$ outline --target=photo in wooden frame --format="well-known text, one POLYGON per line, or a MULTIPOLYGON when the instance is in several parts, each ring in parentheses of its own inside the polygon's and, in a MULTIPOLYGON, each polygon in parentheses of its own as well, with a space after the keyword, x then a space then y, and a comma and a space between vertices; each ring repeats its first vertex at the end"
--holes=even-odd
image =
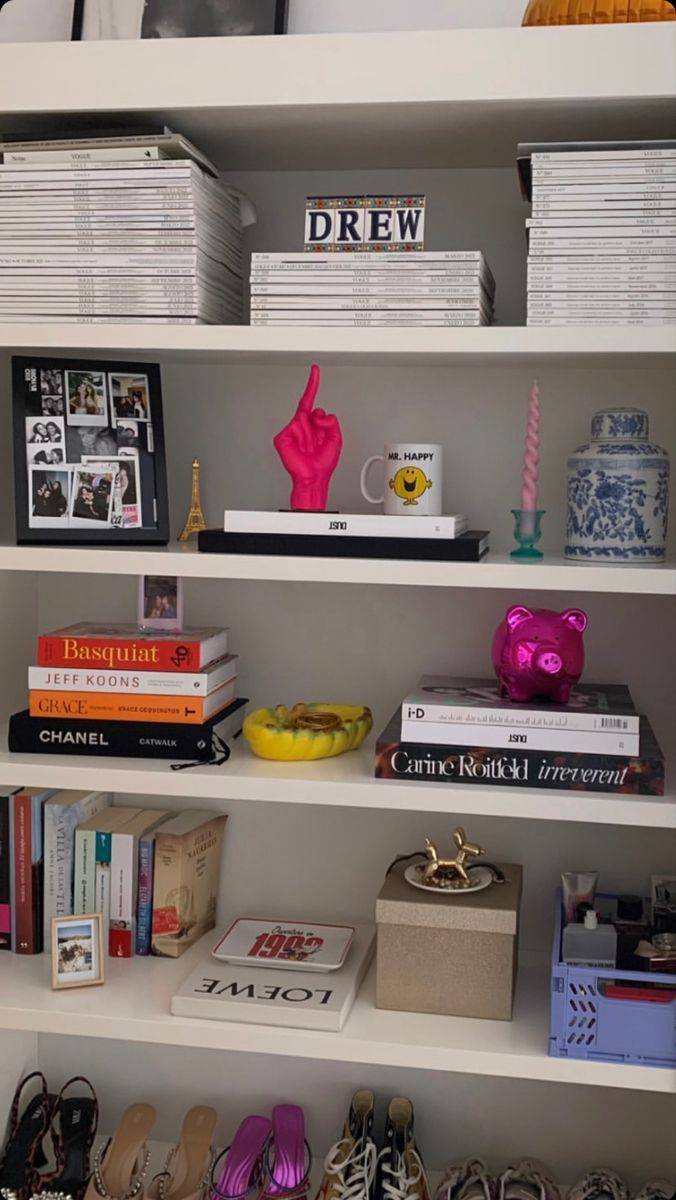
POLYGON ((166 544, 169 539, 168 501, 160 371, 158 364, 66 359, 15 357, 12 362, 16 527, 17 544, 166 544))
POLYGON ((52 990, 102 985, 104 981, 105 949, 103 945, 103 922, 101 913, 81 916, 62 916, 52 918, 51 942, 52 958, 52 990))

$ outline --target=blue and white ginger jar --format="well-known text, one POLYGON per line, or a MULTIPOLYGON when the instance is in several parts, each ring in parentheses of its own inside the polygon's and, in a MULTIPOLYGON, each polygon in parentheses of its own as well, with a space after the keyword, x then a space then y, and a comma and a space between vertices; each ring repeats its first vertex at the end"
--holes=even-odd
POLYGON ((668 514, 669 456, 665 450, 649 442, 649 422, 647 413, 633 408, 603 409, 592 418, 591 442, 576 449, 568 459, 568 499, 566 557, 581 561, 597 562, 656 563, 664 561, 668 514))

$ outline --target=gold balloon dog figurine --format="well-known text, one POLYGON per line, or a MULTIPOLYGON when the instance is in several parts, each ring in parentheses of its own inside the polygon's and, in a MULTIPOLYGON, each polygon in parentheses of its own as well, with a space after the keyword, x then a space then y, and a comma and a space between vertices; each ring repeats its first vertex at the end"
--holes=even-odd
POLYGON ((435 845, 429 838, 424 839, 426 847, 425 853, 429 861, 422 872, 422 881, 427 884, 433 881, 442 884, 438 876, 442 875, 446 877, 445 882, 446 886, 464 888, 472 886, 472 882, 465 866, 467 859, 481 856, 486 852, 479 846, 467 841, 465 831, 461 826, 454 830, 453 837, 459 851, 454 858, 440 858, 435 845))

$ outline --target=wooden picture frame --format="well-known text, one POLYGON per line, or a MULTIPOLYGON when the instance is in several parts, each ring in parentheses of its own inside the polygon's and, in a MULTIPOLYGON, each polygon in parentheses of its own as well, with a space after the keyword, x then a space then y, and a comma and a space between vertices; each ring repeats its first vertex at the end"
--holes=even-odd
POLYGON ((160 371, 158 364, 87 359, 64 359, 24 356, 12 358, 16 533, 17 544, 96 545, 168 544, 169 538, 167 479, 160 371))
POLYGON ((53 917, 51 931, 52 973, 52 990, 58 990, 102 985, 105 981, 105 960, 107 947, 103 945, 103 921, 101 912, 82 916, 67 916, 53 917))

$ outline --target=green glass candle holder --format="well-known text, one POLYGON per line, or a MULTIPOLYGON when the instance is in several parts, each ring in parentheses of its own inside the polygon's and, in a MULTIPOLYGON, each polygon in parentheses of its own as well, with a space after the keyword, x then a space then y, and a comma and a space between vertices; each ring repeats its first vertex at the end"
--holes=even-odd
POLYGON ((514 537, 519 547, 511 551, 510 557, 514 559, 534 561, 544 557, 542 552, 536 548, 536 543, 540 541, 541 535, 541 519, 545 514, 545 510, 518 510, 511 510, 515 520, 514 537))

